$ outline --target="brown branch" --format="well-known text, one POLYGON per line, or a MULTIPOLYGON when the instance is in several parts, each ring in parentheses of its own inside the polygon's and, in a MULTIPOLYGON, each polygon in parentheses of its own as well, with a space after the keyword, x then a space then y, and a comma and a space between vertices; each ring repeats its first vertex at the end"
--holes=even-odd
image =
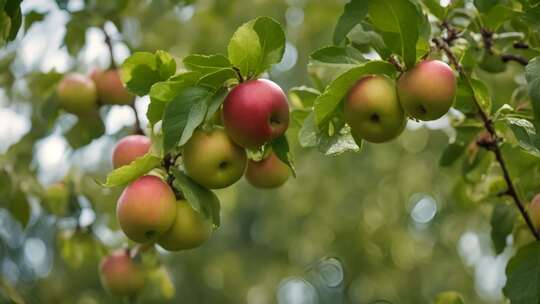
POLYGON ((518 42, 520 41, 513 43, 513 47, 516 49, 528 49, 529 47, 529 45, 528 44, 524 42, 518 42))
POLYGON ((529 61, 527 58, 517 55, 511 54, 502 54, 501 56, 501 60, 506 63, 506 62, 513 61, 520 63, 520 64, 525 66, 526 65, 530 62, 529 61))
POLYGON ((398 70, 401 74, 404 70, 402 66, 395 57, 393 55, 388 58, 388 62, 395 66, 397 70, 398 70))
POLYGON ((112 40, 110 36, 107 32, 103 26, 102 31, 105 37, 105 42, 108 48, 110 56, 110 69, 116 69, 117 67, 114 60, 114 53, 112 40))
POLYGON ((135 117, 134 128, 134 134, 142 135, 146 135, 144 133, 144 131, 141 127, 140 120, 137 110, 133 102, 130 106, 132 109, 135 117))
MULTIPOLYGON (((507 188, 506 194, 512 198, 516 206, 519 210, 529 229, 536 239, 536 240, 540 240, 540 236, 538 232, 535 228, 529 215, 527 212, 525 207, 519 196, 509 172, 506 162, 503 156, 500 144, 502 140, 497 133, 493 122, 489 116, 484 110, 474 95, 473 94, 472 98, 478 110, 478 113, 484 125, 484 127, 490 135, 492 144, 490 146, 488 150, 492 151, 495 155, 497 161, 503 173, 503 175, 507 188)), ((434 38, 433 41, 439 49, 443 51, 460 74, 465 77, 468 77, 465 71, 453 53, 445 42, 440 39, 434 38)))

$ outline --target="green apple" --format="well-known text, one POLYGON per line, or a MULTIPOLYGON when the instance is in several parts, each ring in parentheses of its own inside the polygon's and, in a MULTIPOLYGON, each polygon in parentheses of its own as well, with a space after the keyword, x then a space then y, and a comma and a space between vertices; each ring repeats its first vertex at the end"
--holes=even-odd
POLYGON ((145 274, 143 270, 131 257, 128 250, 121 249, 114 252, 110 255, 103 258, 99 268, 102 285, 114 295, 125 297, 135 295, 143 290, 145 285, 145 274))
POLYGON ((127 237, 136 242, 143 243, 153 241, 171 227, 174 221, 176 214, 176 200, 174 192, 168 184, 160 178, 155 176, 148 175, 139 178, 126 187, 118 200, 117 209, 117 217, 120 225, 127 237))
POLYGON ((121 139, 115 146, 113 150, 113 154, 112 159, 113 167, 116 168, 127 165, 136 159, 144 155, 149 151, 151 146, 151 142, 149 138, 145 136, 141 135, 130 135, 121 139))
POLYGON ((176 218, 171 228, 158 239, 157 243, 166 250, 172 251, 176 251, 195 248, 200 246, 210 238, 212 230, 212 225, 210 220, 204 218, 200 213, 193 209, 187 201, 181 200, 177 202, 176 211, 176 218))
POLYGON ((274 152, 271 152, 267 157, 260 161, 249 160, 245 176, 248 182, 252 185, 259 188, 275 188, 284 184, 288 179, 290 175, 290 171, 289 167, 276 156, 274 152))
POLYGON ((91 79, 84 75, 76 73, 72 73, 64 76, 57 87, 57 94, 59 102, 62 108, 68 112, 81 116, 97 113, 97 108, 98 108, 96 87, 91 79))
POLYGON ((182 155, 186 172, 191 178, 202 185, 213 189, 224 188, 233 184, 241 178, 245 170, 247 158, 245 150, 233 142, 222 128, 214 128, 210 131, 198 130, 194 132, 192 136, 184 146, 182 155))
POLYGON ((401 75, 397 82, 397 89, 400 102, 406 112, 411 116, 417 119, 426 121, 438 119, 448 112, 455 98, 457 81, 453 71, 446 63, 438 60, 425 60, 416 65, 414 68, 401 75))
POLYGON ((134 95, 127 91, 122 82, 120 76, 120 71, 116 69, 104 70, 95 69, 91 74, 91 77, 95 84, 100 102, 107 104, 128 105, 133 104, 135 97, 134 95))
POLYGON ((344 113, 345 119, 354 135, 370 142, 377 143, 385 142, 395 138, 403 131, 406 123, 406 118, 397 97, 394 81, 385 76, 379 75, 369 75, 362 78, 349 90, 344 107, 344 113))

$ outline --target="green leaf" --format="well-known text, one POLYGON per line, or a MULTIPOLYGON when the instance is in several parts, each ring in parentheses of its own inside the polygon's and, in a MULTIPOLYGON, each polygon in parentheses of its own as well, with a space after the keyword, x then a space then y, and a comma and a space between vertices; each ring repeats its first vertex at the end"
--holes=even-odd
POLYGON ((173 174, 175 178, 173 184, 176 187, 180 189, 188 202, 194 209, 213 221, 215 227, 220 227, 220 204, 219 199, 212 191, 197 183, 178 169, 174 169, 173 174))
POLYGON ((23 0, 11 0, 6 3, 4 10, 9 17, 10 21, 9 33, 7 37, 7 41, 11 41, 15 39, 20 28, 22 21, 22 17, 20 5, 23 0))
POLYGON ((282 135, 272 141, 272 149, 278 158, 283 162, 290 168, 292 173, 295 178, 296 176, 296 171, 293 163, 292 156, 290 152, 289 144, 287 139, 285 135, 282 135))
POLYGON ((352 64, 356 65, 362 62, 367 61, 365 59, 359 51, 351 47, 328 46, 318 50, 309 55, 311 59, 320 62, 330 64, 352 64))
POLYGON ((35 11, 31 11, 25 15, 24 18, 24 30, 27 31, 34 23, 42 21, 45 18, 46 14, 35 11))
POLYGON ((540 130, 540 57, 534 57, 528 64, 525 68, 525 75, 527 82, 528 88, 528 92, 532 102, 531 102, 534 114, 534 123, 536 130, 540 130))
POLYGON ((281 59, 285 50, 285 35, 279 23, 272 19, 267 17, 260 17, 239 27, 233 35, 228 46, 228 57, 233 66, 239 69, 241 74, 247 78, 254 78, 266 70, 273 64, 278 63, 281 59))
POLYGON ((311 108, 313 105, 317 97, 322 94, 316 89, 304 86, 294 87, 289 90, 289 102, 297 108, 311 108))
POLYGON ((512 8, 507 6, 501 5, 496 5, 481 15, 481 18, 484 24, 484 26, 490 30, 495 31, 505 22, 511 18, 515 14, 512 8))
POLYGON ((447 291, 445 292, 439 293, 435 299, 434 304, 465 304, 465 303, 462 297, 458 292, 452 291, 447 291))
POLYGON ((361 152, 362 140, 353 137, 348 126, 344 126, 337 132, 331 135, 326 132, 319 130, 316 124, 314 113, 310 113, 304 120, 304 122, 299 132, 299 142, 301 146, 305 148, 312 147, 317 147, 319 151, 326 155, 333 156, 339 155, 345 152, 361 152))
POLYGON ((489 91, 486 85, 481 81, 476 79, 470 78, 466 76, 466 82, 469 88, 472 95, 476 100, 482 109, 487 113, 491 113, 491 109, 492 103, 489 91))
POLYGON ((105 132, 105 126, 100 116, 96 115, 97 116, 82 117, 78 117, 78 120, 76 124, 64 134, 65 138, 73 149, 77 149, 87 145, 91 143, 95 139, 101 137, 105 132))
POLYGON ((334 31, 333 38, 333 44, 338 45, 344 40, 349 32, 358 24, 364 19, 368 12, 368 8, 367 1, 359 0, 351 0, 349 3, 345 4, 343 13, 340 17, 334 31))
POLYGON ((76 56, 85 44, 86 42, 86 32, 87 26, 84 19, 80 18, 75 18, 73 15, 72 18, 66 25, 66 31, 64 39, 64 43, 66 46, 68 51, 72 56, 76 56))
POLYGON ((129 91, 134 94, 141 96, 148 94, 152 86, 159 81, 164 81, 173 75, 176 69, 176 64, 173 58, 167 53, 162 51, 158 51, 154 54, 146 52, 137 52, 126 59, 122 65, 121 72, 122 79, 129 91))
POLYGON ((113 187, 122 186, 130 183, 138 178, 143 175, 147 174, 151 170, 160 166, 161 162, 161 158, 158 156, 149 153, 136 159, 129 164, 118 168, 114 170, 108 174, 107 179, 103 186, 108 187, 113 187))
POLYGON ((464 153, 466 148, 464 144, 460 143, 452 143, 447 146, 443 152, 443 153, 439 161, 439 165, 442 167, 448 167, 455 163, 455 161, 461 157, 464 153))
POLYGON ((440 20, 444 20, 446 15, 447 10, 440 5, 440 1, 438 0, 423 0, 424 5, 428 8, 430 12, 440 20))
POLYGON ((31 209, 30 204, 25 193, 21 189, 12 194, 9 199, 8 209, 13 217, 21 224, 23 228, 27 225, 31 215, 31 209))
POLYGON ((201 77, 197 83, 197 85, 211 87, 217 89, 225 86, 228 81, 232 79, 236 79, 236 72, 231 68, 224 68, 205 75, 205 76, 201 77))
POLYGON ((495 6, 501 1, 498 0, 474 0, 474 4, 477 9, 481 12, 485 12, 488 11, 495 6))
POLYGON ((516 211, 515 207, 502 203, 498 203, 494 208, 492 214, 490 222, 491 226, 491 238, 493 242, 496 254, 500 254, 505 249, 506 245, 506 241, 507 237, 511 234, 513 229, 516 216, 516 211))
POLYGON ((213 93, 210 89, 203 87, 197 87, 194 86, 185 88, 172 100, 167 104, 164 112, 162 129, 163 131, 163 147, 165 152, 168 152, 178 144, 183 145, 191 136, 193 132, 204 120, 209 105, 212 99, 213 93))
MULTIPOLYGON (((383 32, 395 33, 398 34, 399 45, 401 50, 399 54, 402 56, 405 63, 408 68, 412 68, 416 61, 416 44, 419 37, 419 26, 421 23, 420 14, 415 5, 408 0, 369 0, 369 11, 370 19, 374 26, 383 32)), ((382 36, 387 44, 393 43, 393 36, 382 36)))
POLYGON ((376 74, 384 74, 393 78, 396 72, 395 68, 391 63, 380 61, 372 61, 361 66, 353 68, 345 72, 332 81, 321 95, 315 100, 314 107, 316 121, 318 126, 321 127, 331 118, 334 112, 351 87, 365 75, 376 74))
POLYGON ((526 152, 537 157, 540 157, 540 137, 536 133, 533 124, 527 120, 518 118, 506 117, 505 120, 508 126, 512 131, 514 135, 518 141, 519 146, 526 152))
POLYGON ((230 68, 231 64, 226 56, 218 55, 200 55, 194 54, 186 56, 183 60, 184 65, 188 70, 200 72, 203 75, 209 74, 225 68, 230 68))
POLYGON ((516 255, 509 260, 506 271, 507 280, 503 292, 512 304, 523 304, 540 303, 540 242, 533 242, 518 249, 516 255))

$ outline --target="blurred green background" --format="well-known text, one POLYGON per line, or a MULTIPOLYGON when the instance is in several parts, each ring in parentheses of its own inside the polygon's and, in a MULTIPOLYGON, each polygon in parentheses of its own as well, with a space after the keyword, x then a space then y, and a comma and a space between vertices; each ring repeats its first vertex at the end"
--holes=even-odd
MULTIPOLYGON (((491 182, 484 173, 489 166, 489 159, 473 175, 479 182, 465 185, 460 168, 439 168, 438 163, 444 147, 455 134, 447 118, 429 123, 409 123, 407 130, 396 141, 381 145, 365 144, 362 153, 328 157, 316 151, 293 147, 299 176, 277 190, 257 190, 244 181, 217 193, 222 201, 222 226, 201 249, 181 253, 151 252, 144 255, 147 262, 155 266, 151 273, 151 285, 139 299, 140 303, 242 303, 255 304, 278 303, 372 303, 380 298, 394 303, 429 303, 440 291, 453 290, 461 291, 468 303, 502 303, 501 289, 505 281, 504 268, 512 251, 508 248, 500 255, 494 255, 489 234, 490 204, 478 205, 491 182)), ((5 210, 0 208, 0 303, 8 302, 19 294, 28 303, 122 303, 121 299, 113 298, 100 286, 97 268, 103 253, 128 244, 116 222, 114 210, 121 189, 110 190, 100 187, 94 179, 102 180, 111 169, 110 154, 116 140, 129 133, 134 117, 129 107, 114 106, 103 111, 105 134, 87 145, 74 149, 73 139, 63 135, 74 124, 75 118, 68 114, 54 114, 55 120, 36 116, 38 108, 43 115, 51 101, 48 83, 58 73, 75 70, 85 73, 97 66, 107 67, 110 59, 103 34, 99 28, 82 26, 71 45, 83 47, 76 57, 71 56, 63 42, 70 14, 58 8, 57 1, 73 13, 85 9, 84 1, 25 0, 22 5, 23 13, 46 13, 44 20, 34 23, 25 34, 0 52, 0 146, 2 169, 0 197, 10 179, 28 194, 30 220, 25 229, 5 210), (67 181, 76 192, 65 215, 56 216, 46 212, 40 192, 59 180, 67 181)), ((330 43, 334 27, 346 1, 330 0, 201 0, 195 2, 149 1, 88 1, 103 6, 125 3, 126 7, 104 26, 113 39, 116 63, 120 63, 134 50, 168 50, 179 59, 190 53, 225 53, 229 38, 239 25, 257 16, 272 16, 286 29, 287 45, 284 60, 266 75, 286 89, 310 83, 309 52, 330 43)), ((516 84, 515 74, 522 72, 521 67, 514 66, 498 76, 480 75, 489 83, 496 102, 503 103, 516 84)), ((533 158, 512 150, 508 156, 517 170, 531 169, 531 178, 539 174, 533 158)), ((135 106, 143 118, 149 102, 147 98, 139 98, 135 106)))

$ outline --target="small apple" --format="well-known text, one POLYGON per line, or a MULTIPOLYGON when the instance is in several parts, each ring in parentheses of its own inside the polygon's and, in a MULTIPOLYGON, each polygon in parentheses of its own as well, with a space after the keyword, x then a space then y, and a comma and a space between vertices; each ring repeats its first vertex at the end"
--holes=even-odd
POLYGON ((159 236, 169 229, 173 223, 176 215, 176 199, 173 191, 169 185, 160 178, 155 176, 148 175, 139 178, 126 187, 118 200, 117 209, 117 217, 120 225, 127 237, 136 242, 143 243, 155 240, 159 236))
POLYGON ((254 186, 260 188, 275 188, 280 186, 286 182, 290 175, 290 168, 283 162, 272 152, 267 157, 260 161, 249 160, 245 176, 248 182, 254 186))
POLYGON ((413 117, 425 121, 438 119, 448 112, 455 98, 457 81, 453 71, 446 63, 438 60, 425 60, 416 65, 414 68, 401 75, 397 82, 397 89, 400 102, 403 107, 408 114, 413 117))
POLYGON ((76 73, 72 73, 64 76, 58 85, 57 89, 57 93, 61 107, 68 112, 81 116, 96 113, 98 105, 97 100, 97 93, 95 85, 91 79, 84 75, 76 73))
POLYGON ((98 95, 100 102, 107 104, 128 105, 133 104, 135 97, 134 95, 127 91, 122 82, 120 77, 120 73, 118 69, 102 70, 96 69, 91 73, 91 77, 96 85, 98 95))
POLYGON ((537 194, 533 199, 529 205, 529 211, 531 219, 533 223, 537 230, 539 230, 540 228, 540 194, 537 194))
POLYGON ((102 285, 113 294, 117 296, 132 296, 143 290, 145 285, 145 274, 141 267, 134 262, 130 255, 128 250, 117 250, 110 255, 103 258, 99 268, 102 285))
POLYGON ((388 141, 398 136, 404 129, 406 122, 405 114, 397 98, 394 81, 385 76, 379 75, 369 75, 362 78, 349 90, 344 107, 344 113, 345 119, 351 128, 352 134, 373 143, 380 143, 388 141))
POLYGON ((272 81, 264 79, 246 81, 238 85, 230 91, 224 102, 223 109, 223 122, 227 132, 236 143, 245 148, 256 149, 266 143, 284 134, 288 127, 289 121, 289 110, 287 98, 282 89, 272 81))
POLYGON ((184 146, 182 155, 185 169, 187 174, 197 182, 209 188, 216 189, 223 188, 232 185, 241 178, 245 170, 247 158, 245 150, 233 142, 222 128, 216 128, 210 131, 198 130, 194 132, 192 136, 184 146))
POLYGON ((177 202, 176 213, 176 218, 171 228, 158 239, 157 243, 166 250, 175 251, 195 248, 200 246, 209 239, 212 231, 212 226, 211 222, 203 217, 199 212, 195 211, 187 201, 182 200, 177 202))
POLYGON ((136 159, 146 154, 150 150, 151 142, 149 138, 145 136, 141 135, 130 135, 121 139, 115 146, 113 150, 112 162, 114 168, 122 167, 129 164, 136 159))

